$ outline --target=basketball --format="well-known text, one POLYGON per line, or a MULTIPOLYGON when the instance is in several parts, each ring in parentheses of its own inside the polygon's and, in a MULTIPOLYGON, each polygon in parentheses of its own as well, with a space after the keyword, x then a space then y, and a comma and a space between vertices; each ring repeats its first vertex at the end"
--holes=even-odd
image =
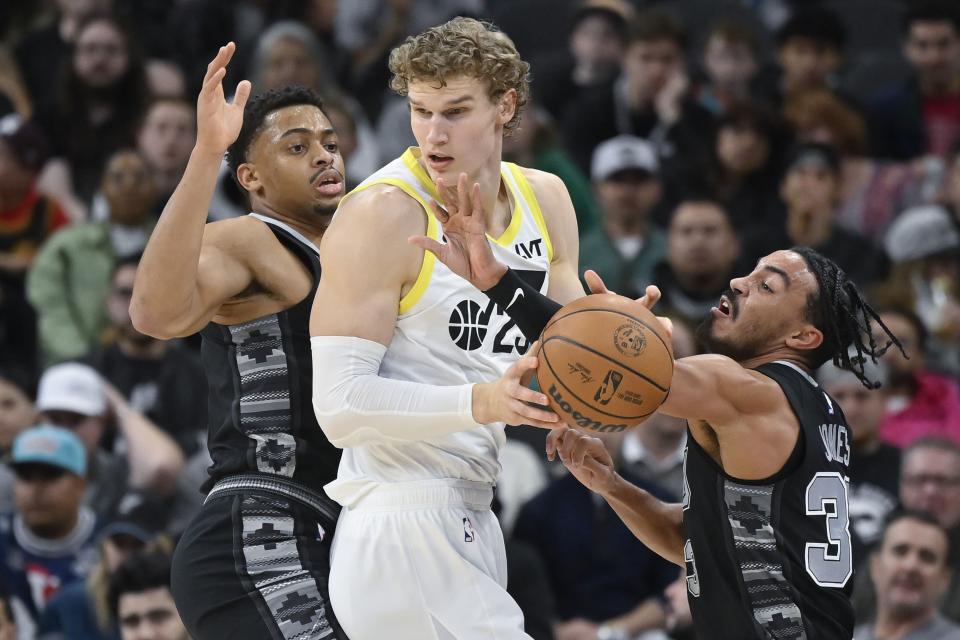
POLYGON ((541 390, 547 396, 550 407, 567 424, 589 431, 616 432, 636 426, 657 410, 667 396, 673 373, 673 358, 670 337, 651 311, 636 301, 617 295, 600 294, 585 296, 563 307, 542 331, 537 376, 541 390))

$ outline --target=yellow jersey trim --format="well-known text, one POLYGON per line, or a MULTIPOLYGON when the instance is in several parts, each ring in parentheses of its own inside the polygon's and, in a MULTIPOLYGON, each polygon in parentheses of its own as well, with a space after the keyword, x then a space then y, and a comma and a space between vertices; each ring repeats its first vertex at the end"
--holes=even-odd
MULTIPOLYGON (((412 309, 425 293, 429 285, 435 264, 436 258, 432 252, 424 251, 422 263, 417 277, 412 287, 399 301, 399 313, 403 314, 412 309)), ((439 224, 423 197, 408 183, 398 178, 385 177, 357 187, 351 193, 356 193, 379 184, 384 184, 397 187, 420 203, 427 215, 427 225, 426 236, 436 240, 439 236, 438 230, 439 224)))
POLYGON ((529 182, 520 170, 518 165, 511 163, 507 164, 524 198, 529 206, 535 222, 543 237, 546 248, 548 260, 552 264, 554 252, 544 217, 538 201, 532 187, 529 182))
MULTIPOLYGON (((408 170, 412 173, 434 200, 440 202, 439 195, 430 176, 419 162, 420 150, 416 147, 409 147, 401 157, 408 170)), ((511 214, 511 221, 505 230, 497 239, 487 234, 488 239, 502 246, 507 247, 514 241, 522 226, 522 212, 517 194, 513 193, 508 182, 503 180, 514 199, 514 207, 511 214)), ((501 175, 502 180, 506 177, 501 175)))

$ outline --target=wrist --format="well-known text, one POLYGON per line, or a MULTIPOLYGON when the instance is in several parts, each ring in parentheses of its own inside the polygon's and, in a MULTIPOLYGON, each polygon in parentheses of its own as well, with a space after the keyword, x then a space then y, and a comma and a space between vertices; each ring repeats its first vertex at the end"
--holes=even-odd
POLYGON ((496 260, 494 265, 485 273, 477 278, 476 287, 482 291, 486 291, 496 286, 502 279, 507 272, 508 268, 506 265, 496 260))
POLYGON ((471 390, 471 411, 474 421, 484 425, 493 422, 489 417, 488 402, 489 390, 492 383, 475 383, 471 390))
POLYGON ((217 148, 214 146, 202 143, 199 140, 195 145, 191 153, 191 157, 200 160, 209 162, 214 161, 219 164, 222 160, 227 150, 217 148))

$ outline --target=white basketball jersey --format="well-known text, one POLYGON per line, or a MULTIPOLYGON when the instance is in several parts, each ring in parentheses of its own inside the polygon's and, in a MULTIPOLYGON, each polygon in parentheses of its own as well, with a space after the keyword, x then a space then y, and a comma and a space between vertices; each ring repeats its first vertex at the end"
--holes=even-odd
MULTIPOLYGON (((494 381, 529 348, 529 343, 510 318, 478 290, 426 252, 418 278, 408 293, 400 300, 397 324, 379 371, 382 377, 442 386, 494 381)), ((344 449, 337 480, 327 486, 328 495, 347 507, 380 482, 400 482, 449 478, 494 483, 500 469, 498 455, 505 438, 502 422, 423 441, 412 442, 396 441, 373 443, 344 449)), ((487 237, 496 256, 542 293, 547 293, 553 250, 540 208, 531 186, 515 164, 501 163, 501 176, 514 204, 511 223, 499 238, 487 237)), ((398 187, 421 204, 427 216, 427 235, 443 243, 442 229, 427 204, 438 199, 433 182, 418 161, 420 149, 412 148, 363 182, 351 194, 381 183, 398 187)))

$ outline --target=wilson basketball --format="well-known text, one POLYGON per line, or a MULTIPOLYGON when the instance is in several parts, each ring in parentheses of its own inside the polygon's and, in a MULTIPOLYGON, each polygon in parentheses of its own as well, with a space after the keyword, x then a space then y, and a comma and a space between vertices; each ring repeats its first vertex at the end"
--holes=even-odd
POLYGON ((568 424, 588 431, 615 432, 636 426, 658 409, 669 391, 673 370, 673 355, 669 336, 652 312, 636 301, 618 295, 603 294, 585 296, 563 307, 551 320, 542 333, 537 375, 541 390, 548 397, 550 407, 568 424))

